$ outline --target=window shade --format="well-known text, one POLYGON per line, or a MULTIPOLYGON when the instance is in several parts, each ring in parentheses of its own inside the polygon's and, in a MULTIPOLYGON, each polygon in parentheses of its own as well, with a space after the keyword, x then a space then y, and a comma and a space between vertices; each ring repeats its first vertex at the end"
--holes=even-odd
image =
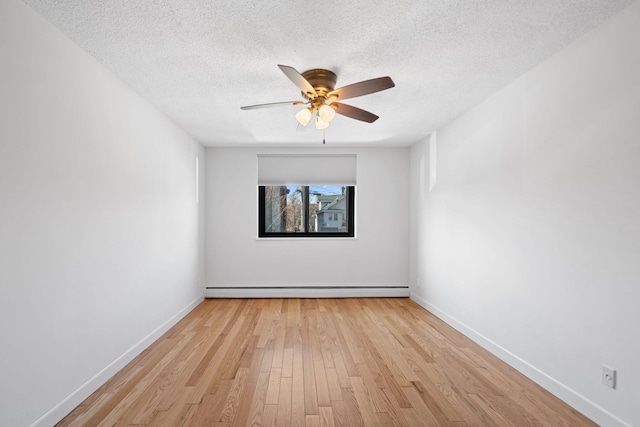
POLYGON ((305 185, 330 185, 334 184, 347 185, 356 185, 356 155, 258 155, 258 185, 288 185, 292 184, 305 185))

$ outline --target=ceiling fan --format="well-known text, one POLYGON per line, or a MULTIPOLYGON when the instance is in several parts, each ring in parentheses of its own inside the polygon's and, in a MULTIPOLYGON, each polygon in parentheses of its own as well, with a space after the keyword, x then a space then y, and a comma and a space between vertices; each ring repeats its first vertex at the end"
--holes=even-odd
POLYGON ((343 100, 373 93, 394 87, 394 83, 390 77, 382 77, 363 81, 335 89, 337 78, 336 74, 326 69, 313 69, 300 73, 292 67, 283 65, 277 65, 294 84, 300 88, 306 101, 293 101, 262 104, 241 107, 242 110, 248 110, 289 105, 306 105, 294 116, 302 126, 307 126, 315 114, 315 125, 317 129, 326 129, 336 113, 350 118, 366 122, 372 123, 380 117, 367 111, 342 103, 343 100))

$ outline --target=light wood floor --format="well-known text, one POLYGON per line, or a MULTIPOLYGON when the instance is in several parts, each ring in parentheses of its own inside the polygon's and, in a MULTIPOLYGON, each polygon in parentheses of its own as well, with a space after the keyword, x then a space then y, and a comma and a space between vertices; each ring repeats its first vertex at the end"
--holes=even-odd
POLYGON ((400 298, 375 299, 222 299, 206 300, 65 418, 58 425, 119 426, 137 425, 167 426, 451 426, 596 426, 587 419, 408 299, 400 298))

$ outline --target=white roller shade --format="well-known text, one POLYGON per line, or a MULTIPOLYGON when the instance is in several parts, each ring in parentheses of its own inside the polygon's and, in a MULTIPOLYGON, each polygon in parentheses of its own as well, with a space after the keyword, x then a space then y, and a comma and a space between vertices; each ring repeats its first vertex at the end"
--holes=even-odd
POLYGON ((258 155, 258 185, 289 185, 293 184, 302 185, 356 185, 356 155, 258 155))

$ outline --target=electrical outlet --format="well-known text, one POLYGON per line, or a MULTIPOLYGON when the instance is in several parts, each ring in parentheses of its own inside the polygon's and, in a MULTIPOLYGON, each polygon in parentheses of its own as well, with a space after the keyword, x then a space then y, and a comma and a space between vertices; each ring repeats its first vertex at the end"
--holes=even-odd
POLYGON ((604 365, 603 364, 602 369, 601 382, 605 385, 610 388, 615 389, 616 383, 616 370, 615 370, 604 365))

